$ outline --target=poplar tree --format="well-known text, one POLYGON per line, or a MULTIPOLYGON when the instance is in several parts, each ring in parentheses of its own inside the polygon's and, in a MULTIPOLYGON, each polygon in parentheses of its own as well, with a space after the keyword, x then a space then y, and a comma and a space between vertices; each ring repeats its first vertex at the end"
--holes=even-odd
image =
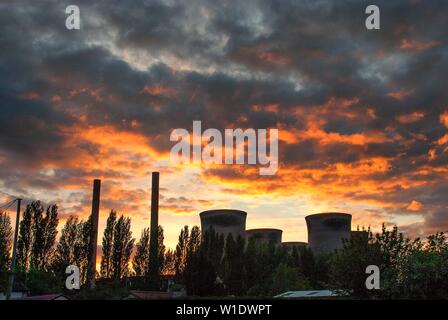
POLYGON ((117 220, 115 226, 113 236, 112 257, 111 264, 112 268, 111 272, 112 276, 115 280, 119 280, 129 275, 129 262, 132 252, 135 239, 132 238, 132 233, 130 229, 131 223, 130 218, 126 218, 122 216, 117 220))
POLYGON ((23 216, 22 221, 20 222, 18 242, 17 245, 17 265, 18 269, 22 272, 26 272, 29 267, 29 261, 31 249, 32 241, 32 228, 33 210, 33 206, 32 208, 33 202, 26 207, 23 216))
POLYGON ((112 209, 107 220, 106 227, 103 234, 102 245, 102 257, 101 262, 100 273, 101 277, 106 278, 110 278, 112 269, 111 265, 112 253, 112 249, 114 238, 114 232, 116 221, 116 212, 112 209))
POLYGON ((144 228, 141 234, 141 237, 139 241, 136 245, 136 251, 135 255, 133 259, 133 269, 136 276, 142 276, 146 274, 149 257, 149 248, 150 232, 149 228, 144 228))
POLYGON ((7 272, 10 266, 10 253, 12 241, 12 231, 10 219, 8 215, 4 212, 0 212, 0 293, 6 286, 7 276, 7 272))

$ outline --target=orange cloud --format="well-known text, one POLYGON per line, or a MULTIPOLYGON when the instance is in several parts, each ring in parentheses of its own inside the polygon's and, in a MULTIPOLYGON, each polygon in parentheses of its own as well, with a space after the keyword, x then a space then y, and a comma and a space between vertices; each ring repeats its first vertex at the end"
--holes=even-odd
POLYGON ((421 202, 414 200, 413 199, 409 205, 408 205, 406 209, 410 211, 417 212, 421 210, 423 206, 421 202))
POLYGON ((163 85, 159 83, 156 83, 150 86, 146 85, 139 94, 146 93, 148 93, 155 96, 159 96, 174 97, 176 94, 176 90, 173 88, 168 87, 163 85))
POLYGON ((440 119, 441 123, 446 127, 448 128, 448 112, 443 112, 445 113, 441 114, 440 119))
POLYGON ((401 43, 400 44, 400 49, 407 50, 412 50, 419 51, 426 50, 432 48, 441 44, 441 42, 439 41, 433 40, 425 42, 415 41, 417 40, 402 39, 401 43))
POLYGON ((404 100, 407 97, 413 94, 414 92, 414 90, 401 90, 397 91, 391 92, 387 94, 388 96, 400 101, 404 100))
POLYGON ((406 124, 416 122, 424 118, 425 114, 422 112, 414 112, 412 113, 398 116, 397 119, 399 123, 406 124))

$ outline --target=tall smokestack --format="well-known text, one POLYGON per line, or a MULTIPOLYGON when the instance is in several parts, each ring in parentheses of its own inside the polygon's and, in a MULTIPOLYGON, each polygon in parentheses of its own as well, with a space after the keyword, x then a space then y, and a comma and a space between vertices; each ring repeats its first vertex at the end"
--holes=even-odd
POLYGON ((88 272, 88 276, 90 287, 92 290, 95 286, 96 265, 97 245, 98 228, 99 214, 100 198, 101 180, 95 178, 93 185, 92 209, 91 216, 92 227, 91 234, 90 245, 91 255, 89 259, 88 272))
POLYGON ((152 182, 151 205, 151 215, 150 238, 150 251, 148 272, 149 280, 150 289, 159 290, 159 271, 158 250, 159 252, 158 243, 158 225, 159 193, 159 172, 152 172, 152 182))

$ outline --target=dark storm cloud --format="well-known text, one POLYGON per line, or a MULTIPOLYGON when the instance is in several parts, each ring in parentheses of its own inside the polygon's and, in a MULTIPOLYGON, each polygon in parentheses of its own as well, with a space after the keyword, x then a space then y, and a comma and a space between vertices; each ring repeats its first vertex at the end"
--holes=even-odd
MULTIPOLYGON (((57 171, 52 178, 35 173, 44 162, 63 162, 78 154, 96 154, 99 146, 84 141, 66 146, 71 137, 65 129, 81 126, 80 119, 92 126, 109 126, 143 135, 151 146, 160 152, 170 149, 169 132, 174 128, 191 129, 192 120, 201 120, 204 128, 258 128, 281 127, 283 131, 298 132, 319 121, 323 134, 337 134, 341 137, 322 144, 319 137, 302 137, 298 141, 280 144, 280 163, 293 168, 326 168, 337 163, 352 164, 374 157, 390 158, 390 170, 367 177, 379 183, 411 174, 419 167, 447 167, 447 147, 436 143, 448 132, 440 120, 440 115, 447 110, 448 93, 446 89, 448 65, 446 19, 447 1, 376 1, 381 9, 382 31, 366 31, 364 25, 366 1, 269 1, 265 0, 237 2, 192 1, 187 3, 174 1, 77 1, 83 18, 81 31, 70 32, 64 28, 64 6, 73 3, 46 1, 20 1, 0 5, 0 41, 3 49, 0 54, 0 143, 1 179, 4 184, 17 184, 30 174, 36 175, 26 183, 45 189, 53 189, 58 179, 81 183, 82 177, 93 172, 66 169, 57 171), (357 135, 384 137, 363 143, 349 143, 341 138, 357 135), (436 151, 431 159, 427 156, 432 150, 436 151), (21 170, 6 170, 13 167, 21 170)), ((441 174, 432 173, 415 179, 431 179, 435 184, 389 194, 387 199, 399 202, 422 196, 429 209, 427 224, 432 225, 444 219, 445 200, 436 197, 444 180, 441 174)), ((212 174, 232 177, 236 172, 217 170, 212 174)))

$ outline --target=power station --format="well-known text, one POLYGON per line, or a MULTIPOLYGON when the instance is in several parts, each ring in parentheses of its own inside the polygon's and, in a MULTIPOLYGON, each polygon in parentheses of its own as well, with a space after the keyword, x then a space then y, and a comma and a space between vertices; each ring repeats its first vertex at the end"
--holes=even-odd
POLYGON ((286 242, 282 242, 282 230, 273 228, 259 228, 246 230, 246 224, 247 212, 233 209, 217 209, 204 211, 200 213, 201 227, 203 236, 207 230, 213 228, 216 233, 227 235, 230 234, 235 238, 239 236, 243 237, 247 240, 253 239, 261 243, 273 243, 276 245, 281 245, 287 248, 310 248, 313 253, 317 255, 330 253, 343 247, 343 241, 352 237, 360 237, 365 238, 367 233, 364 231, 351 231, 351 223, 352 215, 345 213, 332 212, 313 214, 305 217, 308 233, 308 242, 300 242, 296 241, 286 242))

